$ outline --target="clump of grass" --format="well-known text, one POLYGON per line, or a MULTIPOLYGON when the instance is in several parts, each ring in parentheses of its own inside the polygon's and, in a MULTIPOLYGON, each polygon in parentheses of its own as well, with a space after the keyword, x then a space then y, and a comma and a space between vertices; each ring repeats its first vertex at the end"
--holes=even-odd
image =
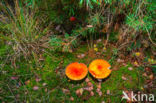
POLYGON ((47 27, 43 29, 41 25, 42 20, 37 17, 39 16, 36 16, 37 8, 33 9, 35 8, 31 9, 30 7, 26 7, 22 1, 15 0, 14 2, 14 6, 11 6, 5 2, 1 1, 0 4, 1 8, 0 8, 2 12, 1 11, 0 18, 0 28, 1 32, 0 33, 0 37, 5 43, 5 45, 9 45, 11 48, 11 49, 8 54, 16 59, 22 56, 26 58, 27 58, 34 54, 37 54, 43 51, 43 48, 48 48, 47 42, 48 42, 46 34, 48 30, 47 27))

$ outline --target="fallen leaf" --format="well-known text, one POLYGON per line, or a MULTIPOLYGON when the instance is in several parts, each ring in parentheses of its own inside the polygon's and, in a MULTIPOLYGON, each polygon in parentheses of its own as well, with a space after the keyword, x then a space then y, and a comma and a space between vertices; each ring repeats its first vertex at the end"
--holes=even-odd
POLYGON ((102 92, 100 92, 102 91, 98 92, 99 96, 102 96, 102 92))
POLYGON ((143 73, 143 76, 147 77, 147 74, 145 73, 143 73))
POLYGON ((56 26, 55 30, 58 31, 60 30, 61 25, 57 25, 59 26, 56 26))
POLYGON ((92 86, 94 85, 90 82, 88 82, 87 84, 88 86, 92 86))
POLYGON ((35 91, 39 89, 39 87, 38 86, 34 86, 33 89, 34 91, 35 89, 35 91))
POLYGON ((90 96, 94 96, 94 92, 92 90, 90 93, 90 96))
POLYGON ((41 84, 44 86, 45 86, 48 84, 46 83, 41 84))
POLYGON ((19 78, 16 76, 12 76, 11 79, 13 80, 17 80, 19 78))
POLYGON ((124 76, 122 76, 123 81, 124 80, 126 80, 128 79, 124 76))
POLYGON ((101 91, 98 87, 96 90, 97 93, 101 91))
POLYGON ((96 52, 97 56, 98 55, 102 54, 100 52, 96 52))
POLYGON ((26 80, 28 81, 25 81, 25 85, 28 85, 30 82, 30 80, 26 80))
POLYGON ((148 77, 152 80, 154 79, 154 75, 152 74, 148 77))
POLYGON ((72 97, 69 98, 71 99, 69 100, 74 101, 74 98, 72 97))
POLYGON ((94 89, 92 85, 91 87, 87 87, 83 88, 84 90, 91 91, 94 89))
POLYGON ((88 28, 92 28, 94 26, 92 25, 87 25, 88 28))
POLYGON ((34 79, 37 81, 35 82, 38 82, 42 80, 39 78, 34 79))
POLYGON ((101 84, 99 84, 98 83, 97 88, 101 89, 101 84))
POLYGON ((68 89, 62 88, 63 93, 65 94, 69 94, 70 92, 68 89))
POLYGON ((127 64, 126 63, 122 63, 123 66, 127 66, 127 64))
POLYGON ((134 69, 132 67, 128 67, 128 71, 129 69, 130 71, 134 69))
POLYGON ((48 90, 46 87, 44 91, 47 92, 48 90))
POLYGON ((110 94, 110 90, 107 90, 107 94, 109 95, 110 94))
POLYGON ((98 43, 102 41, 102 39, 98 39, 97 42, 98 43))
POLYGON ((82 89, 84 88, 79 88, 81 89, 76 90, 76 94, 79 96, 81 96, 82 95, 84 90, 82 89))
POLYGON ((151 68, 146 67, 145 70, 147 72, 152 72, 151 68))
POLYGON ((85 81, 86 82, 88 83, 90 81, 89 78, 86 78, 85 81))
POLYGON ((118 64, 119 63, 123 63, 125 61, 121 59, 117 59, 118 64))
POLYGON ((105 103, 103 100, 101 103, 105 103))
POLYGON ((89 86, 89 91, 93 90, 94 89, 92 85, 90 88, 89 86))
POLYGON ((85 54, 81 54, 77 56, 77 57, 81 59, 85 57, 85 54))

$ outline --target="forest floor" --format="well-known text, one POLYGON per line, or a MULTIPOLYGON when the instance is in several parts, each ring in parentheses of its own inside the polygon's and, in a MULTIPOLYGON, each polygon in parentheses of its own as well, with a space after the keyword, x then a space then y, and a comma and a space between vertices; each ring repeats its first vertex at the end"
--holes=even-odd
MULTIPOLYGON (((135 66, 138 64, 132 63, 128 60, 125 60, 120 57, 115 57, 112 53, 112 47, 107 48, 102 52, 101 44, 96 44, 96 50, 89 50, 87 45, 82 45, 76 49, 71 53, 52 52, 50 55, 45 53, 45 54, 40 55, 40 58, 35 58, 28 63, 22 62, 16 62, 17 68, 15 69, 6 65, 3 70, 0 76, 0 103, 7 103, 13 101, 17 103, 47 103, 121 103, 122 95, 122 91, 134 91, 136 94, 138 91, 154 93, 153 89, 146 89, 147 82, 153 81, 154 75, 148 70, 150 73, 146 75, 147 71, 142 70, 139 66, 135 66), (84 63, 88 66, 91 61, 95 59, 100 59, 104 59, 110 62, 111 66, 112 73, 109 77, 102 81, 101 87, 102 95, 100 96, 96 91, 98 83, 92 76, 88 74, 86 78, 82 80, 77 82, 78 81, 72 81, 67 78, 65 74, 65 69, 67 65, 73 62, 79 62, 84 63), (90 94, 90 91, 80 89, 88 86, 85 80, 87 77, 93 85, 93 90, 92 90, 94 94, 90 94), (75 93, 78 90, 81 90, 81 92, 80 94, 75 93)), ((122 103, 126 103, 127 101, 123 99, 122 103)))

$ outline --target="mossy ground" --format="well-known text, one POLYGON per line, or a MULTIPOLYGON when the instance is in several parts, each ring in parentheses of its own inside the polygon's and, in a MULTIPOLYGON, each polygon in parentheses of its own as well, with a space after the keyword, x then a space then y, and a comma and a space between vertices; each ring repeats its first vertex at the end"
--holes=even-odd
MULTIPOLYGON (((145 78, 141 76, 141 71, 131 65, 131 63, 127 63, 125 66, 119 63, 114 59, 113 63, 112 64, 112 70, 115 66, 118 69, 114 70, 113 70, 110 76, 102 82, 102 89, 101 89, 103 93, 101 97, 96 93, 96 87, 98 83, 97 81, 88 74, 87 77, 90 79, 94 86, 94 91, 95 95, 90 97, 90 93, 88 91, 84 91, 83 95, 81 96, 77 96, 75 92, 77 89, 85 87, 87 85, 85 81, 84 80, 77 82, 71 81, 66 77, 64 72, 67 65, 73 62, 81 62, 87 64, 88 66, 90 62, 95 59, 98 58, 106 59, 107 60, 112 56, 110 48, 106 49, 106 52, 102 54, 99 54, 103 56, 100 56, 96 55, 92 57, 88 55, 88 48, 85 44, 72 52, 74 53, 62 53, 54 52, 53 51, 52 56, 50 56, 46 54, 43 55, 45 59, 44 61, 39 62, 34 59, 35 60, 30 60, 29 63, 21 62, 17 63, 18 67, 19 68, 15 69, 10 66, 5 66, 0 76, 0 82, 1 80, 0 87, 0 102, 9 102, 13 101, 17 102, 36 103, 102 103, 100 102, 104 101, 107 103, 120 103, 121 101, 122 91, 125 90, 142 90, 142 87, 144 83, 145 78), (85 57, 81 59, 76 56, 80 54, 85 54, 86 56, 85 57), (65 93, 61 90, 63 89, 67 89, 71 92, 65 93), (18 77, 19 78, 14 80, 10 78, 14 76, 18 77), (123 80, 121 76, 125 76, 128 80, 123 80), (38 87, 37 91, 33 89, 34 85, 38 87), (70 101, 70 97, 74 97, 74 101, 70 101), (133 68, 133 70, 128 70, 128 66, 133 68), (107 90, 110 90, 110 94, 107 94, 107 90)), ((125 102, 126 103, 126 101, 122 101, 123 103, 125 102)))

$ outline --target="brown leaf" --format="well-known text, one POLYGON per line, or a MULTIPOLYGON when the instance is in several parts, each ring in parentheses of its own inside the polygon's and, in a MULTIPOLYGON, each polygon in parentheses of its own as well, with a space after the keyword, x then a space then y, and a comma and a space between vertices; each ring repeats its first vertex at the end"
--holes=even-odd
POLYGON ((84 89, 82 88, 78 89, 77 88, 76 93, 79 97, 80 96, 83 94, 84 89))
POLYGON ((37 77, 35 80, 36 80, 36 82, 42 81, 41 80, 41 79, 37 77))
POLYGON ((145 70, 147 72, 152 72, 151 68, 146 67, 145 70))
POLYGON ((145 73, 143 73, 143 76, 147 77, 147 74, 145 73))
POLYGON ((103 40, 101 39, 99 39, 98 38, 97 43, 99 43, 103 40))
POLYGON ((90 93, 90 96, 94 96, 94 92, 92 90, 90 93))
POLYGON ((128 67, 128 71, 129 69, 130 71, 134 69, 132 67, 128 67))
POLYGON ((85 54, 81 54, 77 56, 77 57, 81 59, 85 57, 85 54))
POLYGON ((43 83, 42 86, 46 86, 47 84, 48 83, 43 83))
POLYGON ((98 83, 97 88, 101 89, 101 84, 99 84, 98 83))
POLYGON ((92 28, 94 26, 92 25, 87 25, 88 28, 92 28))
POLYGON ((103 101, 100 103, 105 103, 105 101, 103 101))
POLYGON ((89 87, 94 85, 90 82, 87 83, 87 84, 89 87))
POLYGON ((87 87, 83 88, 84 90, 91 91, 94 89, 92 85, 91 87, 87 87))
POLYGON ((39 87, 38 86, 34 86, 33 89, 34 91, 35 89, 35 91, 39 89, 39 87))
POLYGON ((28 85, 30 82, 30 80, 26 80, 28 81, 25 81, 25 85, 28 85))
POLYGON ((101 89, 97 88, 96 91, 97 93, 101 91, 101 89))
POLYGON ((63 93, 68 94, 71 92, 67 89, 63 88, 62 88, 63 93))
POLYGON ((11 79, 13 80, 17 80, 19 78, 16 76, 12 76, 11 79))
POLYGON ((124 76, 122 76, 123 81, 124 80, 126 80, 128 79, 124 76))
POLYGON ((71 99, 69 100, 74 101, 74 98, 72 97, 69 98, 71 99))
POLYGON ((48 90, 46 87, 44 91, 47 92, 48 90))
POLYGON ((90 81, 89 78, 86 78, 85 81, 86 82, 88 83, 90 81))
POLYGON ((154 75, 152 74, 148 77, 152 80, 154 79, 154 75))
POLYGON ((102 96, 102 92, 100 92, 102 91, 98 92, 99 96, 102 96))
POLYGON ((123 63, 125 61, 121 59, 117 59, 118 64, 119 63, 123 63))
POLYGON ((110 94, 110 90, 107 90, 107 94, 109 95, 110 94))

